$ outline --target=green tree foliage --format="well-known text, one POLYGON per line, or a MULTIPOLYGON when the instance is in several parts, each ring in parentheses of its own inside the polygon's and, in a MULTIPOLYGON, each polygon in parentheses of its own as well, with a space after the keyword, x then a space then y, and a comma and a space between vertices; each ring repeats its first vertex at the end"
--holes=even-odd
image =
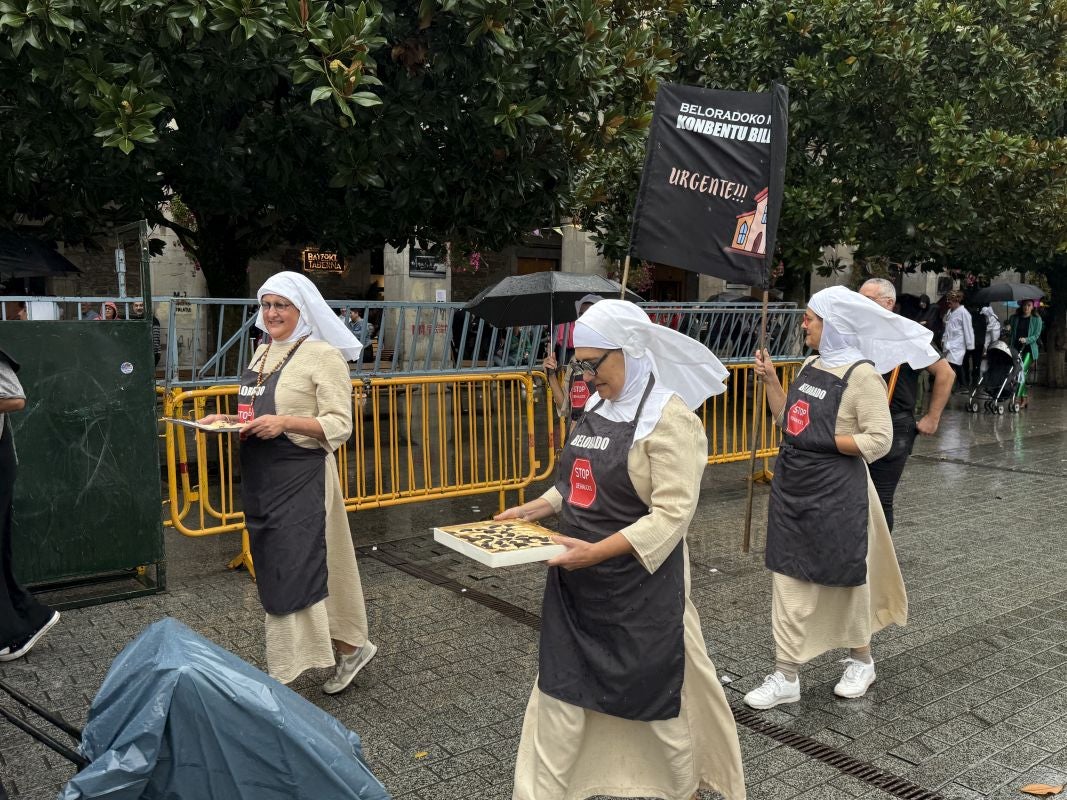
POLYGON ((0 226, 24 216, 47 221, 46 232, 72 242, 90 237, 109 221, 139 215, 172 226, 201 264, 215 295, 244 293, 248 258, 281 241, 314 241, 352 251, 413 238, 493 249, 558 216, 574 169, 593 154, 641 136, 658 80, 671 66, 661 35, 670 15, 661 3, 582 0, 431 0, 351 4, 305 0, 0 0, 0 178, 6 185, 0 205, 0 226), (176 192, 196 219, 195 228, 163 217, 164 202, 176 192))
MULTIPOLYGON (((708 1, 691 3, 671 28, 671 42, 678 59, 672 80, 716 88, 761 91, 778 79, 790 89, 790 145, 779 249, 794 278, 820 263, 823 247, 845 242, 859 246, 859 256, 880 257, 902 264, 994 272, 1015 266, 1020 256, 1067 250, 1067 140, 1062 136, 1067 54, 1067 3, 1061 1, 989 0, 971 3, 930 0, 768 0, 758 3, 708 1)), ((586 175, 574 202, 611 249, 624 250, 630 209, 642 161, 632 153, 611 155, 586 175)))

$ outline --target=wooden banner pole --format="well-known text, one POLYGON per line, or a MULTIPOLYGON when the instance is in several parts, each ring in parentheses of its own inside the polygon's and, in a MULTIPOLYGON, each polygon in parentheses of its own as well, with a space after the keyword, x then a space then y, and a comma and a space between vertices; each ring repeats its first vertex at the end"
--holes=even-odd
MULTIPOLYGON (((741 550, 742 553, 748 553, 751 544, 752 511, 754 495, 756 453, 762 436, 765 416, 766 395, 762 381, 754 380, 755 388, 755 396, 753 406, 752 431, 748 478, 746 514, 741 550)), ((763 289, 759 343, 759 352, 765 351, 767 344, 767 326, 769 290, 763 289)))
POLYGON ((620 299, 625 301, 627 288, 626 290, 630 266, 630 256, 628 253, 625 257, 622 275, 621 284, 620 299))
POLYGON ((887 388, 887 396, 890 403, 892 402, 897 384, 900 370, 899 364, 892 372, 887 388))

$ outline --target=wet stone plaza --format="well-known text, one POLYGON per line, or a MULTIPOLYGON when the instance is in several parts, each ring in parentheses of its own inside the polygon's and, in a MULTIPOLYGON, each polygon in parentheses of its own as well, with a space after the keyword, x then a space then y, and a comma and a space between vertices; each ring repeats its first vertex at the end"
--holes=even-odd
MULTIPOLYGON (((1067 393, 1034 390, 1032 408, 1018 415, 966 414, 956 394, 937 437, 919 440, 897 495, 895 541, 910 600, 910 625, 879 632, 873 643, 878 679, 862 700, 840 700, 832 694, 844 652, 829 653, 802 669, 802 701, 761 713, 745 710, 740 698, 772 669, 774 649, 770 626, 770 579, 761 552, 768 488, 756 488, 753 552, 741 555, 746 465, 710 466, 705 473, 702 501, 690 531, 693 600, 699 610, 707 645, 737 716, 749 797, 755 800, 879 798, 1020 798, 1024 784, 1067 782, 1067 393)), ((410 800, 505 800, 509 796, 523 712, 536 670, 543 564, 489 570, 432 542, 431 526, 484 518, 496 508, 496 494, 360 513, 351 516, 377 655, 346 692, 329 698, 319 689, 329 671, 306 673, 292 687, 361 735, 368 764, 394 797, 410 800)), ((191 540, 167 531, 168 591, 156 596, 66 611, 60 623, 25 659, 0 665, 0 678, 80 727, 113 657, 146 625, 171 615, 254 665, 264 667, 263 613, 249 575, 225 569, 240 543, 232 536, 191 540)), ((11 797, 32 800, 55 797, 75 767, 4 721, 0 726, 0 779, 11 797)))

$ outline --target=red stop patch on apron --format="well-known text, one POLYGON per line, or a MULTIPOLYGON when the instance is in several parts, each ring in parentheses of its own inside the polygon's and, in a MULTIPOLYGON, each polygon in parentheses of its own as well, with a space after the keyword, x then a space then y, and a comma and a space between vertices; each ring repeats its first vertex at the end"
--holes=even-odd
POLYGON ((570 402, 572 409, 584 409, 590 394, 588 384, 582 380, 575 380, 572 384, 570 392, 570 402))
POLYGON ((570 477, 570 490, 569 503, 580 508, 589 508, 595 501, 597 494, 596 483, 589 460, 582 458, 576 458, 572 467, 570 477))
POLYGON ((797 436, 807 428, 810 423, 810 418, 809 413, 810 407, 808 402, 803 400, 797 400, 792 407, 788 410, 786 431, 793 436, 797 436))

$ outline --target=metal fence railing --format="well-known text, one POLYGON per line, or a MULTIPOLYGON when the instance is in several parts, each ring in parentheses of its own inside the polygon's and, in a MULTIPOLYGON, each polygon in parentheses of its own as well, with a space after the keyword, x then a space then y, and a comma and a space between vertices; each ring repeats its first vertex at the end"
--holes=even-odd
MULTIPOLYGON (((359 335, 365 348, 360 362, 351 364, 353 377, 537 369, 550 344, 559 340, 560 330, 551 335, 547 326, 496 328, 467 312, 458 303, 374 302, 328 301, 343 316, 355 310, 362 320, 359 335)), ((250 360, 260 332, 254 325, 259 305, 254 300, 174 297, 156 297, 151 311, 160 320, 164 350, 157 376, 165 387, 191 388, 235 383, 250 360)), ((725 363, 750 362, 757 345, 760 327, 760 306, 754 303, 642 303, 653 321, 673 328, 707 345, 725 363)), ((117 302, 120 321, 127 317, 136 298, 78 297, 7 297, 0 305, 0 320, 23 301, 36 313, 59 319, 83 319, 91 309, 101 314, 105 301, 117 302)), ((790 303, 772 303, 768 310, 768 346, 775 359, 797 358, 803 353, 802 312, 790 303)))

